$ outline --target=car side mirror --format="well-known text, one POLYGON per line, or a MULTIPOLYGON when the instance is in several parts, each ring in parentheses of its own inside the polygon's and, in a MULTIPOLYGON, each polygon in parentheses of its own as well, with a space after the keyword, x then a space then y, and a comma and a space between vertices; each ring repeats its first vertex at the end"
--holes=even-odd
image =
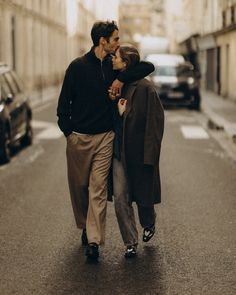
POLYGON ((9 93, 6 98, 5 100, 6 104, 9 104, 13 102, 13 95, 10 93, 9 93))

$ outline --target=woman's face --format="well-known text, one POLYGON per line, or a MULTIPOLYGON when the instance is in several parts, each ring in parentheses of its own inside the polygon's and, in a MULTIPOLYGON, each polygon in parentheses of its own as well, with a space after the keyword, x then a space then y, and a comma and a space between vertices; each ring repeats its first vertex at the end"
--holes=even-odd
POLYGON ((120 55, 119 49, 118 49, 112 59, 113 67, 114 70, 124 70, 126 68, 126 64, 122 59, 120 55))

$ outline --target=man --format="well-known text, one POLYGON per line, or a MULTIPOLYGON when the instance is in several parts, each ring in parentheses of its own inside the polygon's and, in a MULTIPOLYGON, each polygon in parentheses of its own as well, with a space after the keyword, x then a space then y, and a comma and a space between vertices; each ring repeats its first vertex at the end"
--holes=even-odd
POLYGON ((99 255, 99 245, 104 244, 107 198, 107 179, 112 157, 112 146, 114 135, 113 130, 113 103, 108 96, 108 90, 116 76, 120 81, 116 80, 111 89, 111 93, 115 93, 122 82, 132 81, 141 78, 154 70, 153 64, 141 63, 133 71, 125 71, 119 74, 112 69, 112 62, 110 54, 114 53, 119 46, 119 39, 118 28, 114 21, 108 22, 96 22, 93 26, 91 32, 91 37, 93 42, 93 46, 87 54, 72 61, 67 69, 64 80, 59 99, 57 111, 58 119, 58 124, 67 139, 67 149, 66 149, 68 173, 68 181, 73 209, 77 226, 83 230, 82 235, 82 244, 87 245, 86 254, 89 258, 97 259, 99 255))

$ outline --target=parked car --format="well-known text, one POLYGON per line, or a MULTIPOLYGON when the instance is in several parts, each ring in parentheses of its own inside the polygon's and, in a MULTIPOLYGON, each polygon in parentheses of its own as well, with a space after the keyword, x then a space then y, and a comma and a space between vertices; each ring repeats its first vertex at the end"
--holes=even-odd
POLYGON ((199 87, 199 79, 197 74, 194 69, 193 65, 190 63, 185 61, 183 56, 179 55, 169 54, 151 54, 146 57, 146 60, 152 62, 155 66, 155 70, 150 76, 150 78, 153 82, 164 106, 175 105, 188 106, 188 107, 196 110, 200 110, 201 97, 199 87))
POLYGON ((23 90, 20 80, 16 73, 12 70, 4 63, 0 63, 0 162, 5 163, 10 161, 11 155, 11 150, 13 146, 16 142, 20 142, 21 146, 27 146, 32 144, 32 140, 33 136, 31 123, 32 117, 32 111, 27 97, 23 90))

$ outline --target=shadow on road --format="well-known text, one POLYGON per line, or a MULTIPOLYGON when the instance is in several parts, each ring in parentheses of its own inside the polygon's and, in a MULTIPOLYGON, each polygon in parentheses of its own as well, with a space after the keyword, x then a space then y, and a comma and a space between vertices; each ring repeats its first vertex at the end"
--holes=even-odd
POLYGON ((107 245, 102 249, 98 263, 88 263, 84 254, 85 249, 83 247, 71 249, 71 252, 64 254, 64 261, 60 261, 59 265, 55 265, 55 271, 48 279, 46 284, 50 289, 49 294, 77 294, 81 295, 86 294, 92 295, 107 294, 138 294, 164 294, 164 287, 162 283, 163 279, 163 272, 162 255, 157 245, 151 245, 144 246, 139 246, 138 257, 131 259, 124 259, 122 249, 119 247, 112 248, 108 253, 107 245))

